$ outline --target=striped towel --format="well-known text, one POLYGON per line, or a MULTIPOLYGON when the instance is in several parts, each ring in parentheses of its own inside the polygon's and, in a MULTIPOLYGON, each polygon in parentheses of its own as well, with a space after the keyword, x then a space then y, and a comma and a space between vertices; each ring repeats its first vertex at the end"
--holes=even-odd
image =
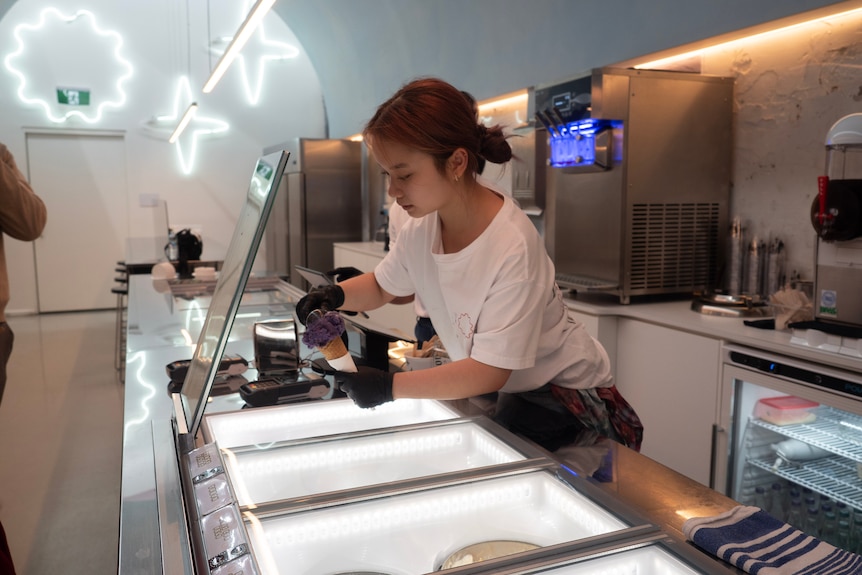
POLYGON ((842 550, 803 532, 773 517, 759 508, 740 505, 724 513, 711 517, 697 517, 689 519, 683 524, 683 534, 697 546, 723 560, 753 575, 857 575, 862 573, 862 556, 842 550))

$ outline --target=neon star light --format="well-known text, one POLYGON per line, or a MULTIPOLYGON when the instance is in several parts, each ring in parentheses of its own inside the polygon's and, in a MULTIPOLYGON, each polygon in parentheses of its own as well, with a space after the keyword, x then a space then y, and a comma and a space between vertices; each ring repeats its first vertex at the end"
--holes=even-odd
MULTIPOLYGON (((254 106, 259 102, 262 90, 266 66, 269 62, 296 58, 299 54, 299 49, 291 44, 267 39, 264 25, 262 21, 258 26, 257 33, 250 38, 249 42, 253 41, 262 46, 261 51, 264 53, 256 58, 248 57, 241 52, 237 57, 238 63, 246 96, 250 105, 254 106), (252 76, 254 76, 254 86, 252 86, 252 76), (249 68, 253 68, 253 72, 249 72, 249 68)), ((232 37, 223 37, 211 43, 210 50, 215 56, 223 57, 227 49, 226 46, 232 41, 232 37)))
MULTIPOLYGON (((263 24, 261 24, 255 38, 258 43, 272 50, 261 55, 256 58, 248 58, 242 54, 238 56, 237 60, 245 93, 249 103, 254 106, 260 101, 265 73, 265 68, 268 62, 297 58, 299 52, 298 48, 290 44, 267 39, 263 24), (252 85, 252 77, 254 77, 254 85, 252 85), (248 68, 255 69, 250 72, 248 68)), ((224 51, 217 47, 217 40, 210 49, 213 53, 220 56, 224 51)))
POLYGON ((165 134, 173 132, 175 127, 188 110, 192 108, 192 103, 197 113, 189 116, 185 132, 174 141, 183 174, 189 175, 194 168, 199 138, 226 132, 229 128, 229 124, 224 121, 209 117, 202 116, 198 110, 197 104, 193 102, 189 79, 183 75, 178 82, 174 97, 173 112, 169 115, 157 116, 154 120, 157 127, 164 127, 165 134), (190 141, 188 153, 184 152, 183 142, 190 141))
MULTIPOLYGON (((17 48, 4 58, 4 65, 19 81, 17 95, 23 103, 41 107, 49 120, 56 123, 64 123, 72 117, 77 117, 90 124, 99 122, 104 111, 109 108, 119 108, 126 103, 126 93, 123 86, 133 74, 132 65, 121 54, 123 39, 116 31, 100 28, 93 13, 86 10, 80 10, 71 16, 66 16, 54 8, 44 8, 40 14, 39 20, 34 24, 23 23, 16 26, 13 32, 17 42, 17 48), (111 46, 104 52, 112 54, 122 72, 114 84, 118 94, 116 99, 106 99, 101 101, 92 114, 77 109, 69 111, 62 115, 55 114, 49 101, 28 93, 28 79, 22 70, 16 67, 16 63, 25 53, 27 35, 32 36, 44 28, 49 18, 54 18, 65 24, 73 24, 79 20, 88 22, 95 36, 108 42, 111 46)), ((45 42, 51 39, 50 38, 34 38, 33 42, 45 42)), ((97 66, 90 67, 104 74, 104 70, 97 66)))
POLYGON ((204 86, 202 90, 205 94, 211 92, 252 35, 276 0, 257 0, 240 27, 237 33, 231 41, 227 49, 220 59, 204 86))
POLYGON ((192 102, 187 108, 180 121, 168 140, 171 144, 175 143, 179 138, 193 118, 197 114, 198 105, 196 102, 192 102))

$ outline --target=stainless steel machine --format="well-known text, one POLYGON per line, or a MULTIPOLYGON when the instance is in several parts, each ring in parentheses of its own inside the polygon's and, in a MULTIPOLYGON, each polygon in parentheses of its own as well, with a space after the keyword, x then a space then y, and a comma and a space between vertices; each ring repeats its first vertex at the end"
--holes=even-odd
POLYGON ((290 283, 303 289, 307 287, 305 280, 293 272, 295 265, 326 271, 333 268, 333 243, 361 241, 363 235, 362 218, 356 216, 363 213, 362 178, 362 143, 349 140, 299 138, 263 151, 265 154, 275 150, 285 149, 291 151, 291 159, 285 170, 273 209, 273 216, 266 227, 265 240, 268 271, 290 276, 290 283))
POLYGON ((629 303, 631 296, 683 293, 712 288, 718 280, 724 251, 723 238, 728 226, 728 210, 731 175, 733 79, 685 73, 605 68, 593 70, 591 75, 534 89, 534 111, 544 127, 537 130, 537 163, 545 162, 545 240, 557 268, 559 285, 577 290, 598 290, 617 295, 622 303, 629 303))
POLYGON ((859 295, 862 284, 862 113, 856 113, 841 118, 830 129, 826 138, 826 175, 819 178, 819 191, 811 206, 811 222, 817 232, 815 282, 815 318, 824 322, 862 328, 862 299, 859 295))

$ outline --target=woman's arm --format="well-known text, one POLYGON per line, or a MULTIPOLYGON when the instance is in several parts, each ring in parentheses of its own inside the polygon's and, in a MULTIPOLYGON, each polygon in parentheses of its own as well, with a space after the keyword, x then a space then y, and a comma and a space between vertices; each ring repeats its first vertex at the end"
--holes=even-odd
POLYGON ((472 359, 468 358, 429 369, 395 373, 393 381, 393 399, 403 398, 446 399, 461 399, 498 391, 508 380, 511 370, 491 366, 472 359))
POLYGON ((377 282, 373 272, 369 272, 346 280, 338 284, 342 289, 344 293, 344 303, 339 309, 350 311, 366 311, 376 309, 392 301, 396 297, 381 288, 377 282))

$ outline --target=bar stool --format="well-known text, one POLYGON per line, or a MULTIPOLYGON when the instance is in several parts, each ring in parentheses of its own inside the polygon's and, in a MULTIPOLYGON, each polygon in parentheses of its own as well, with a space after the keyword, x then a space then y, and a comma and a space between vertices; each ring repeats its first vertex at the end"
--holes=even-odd
POLYGON ((129 273, 124 261, 118 261, 115 270, 119 275, 114 278, 118 285, 112 287, 111 292, 116 295, 115 348, 114 366, 117 373, 118 380, 121 384, 124 383, 125 373, 126 341, 126 314, 128 290, 128 283, 129 273))

